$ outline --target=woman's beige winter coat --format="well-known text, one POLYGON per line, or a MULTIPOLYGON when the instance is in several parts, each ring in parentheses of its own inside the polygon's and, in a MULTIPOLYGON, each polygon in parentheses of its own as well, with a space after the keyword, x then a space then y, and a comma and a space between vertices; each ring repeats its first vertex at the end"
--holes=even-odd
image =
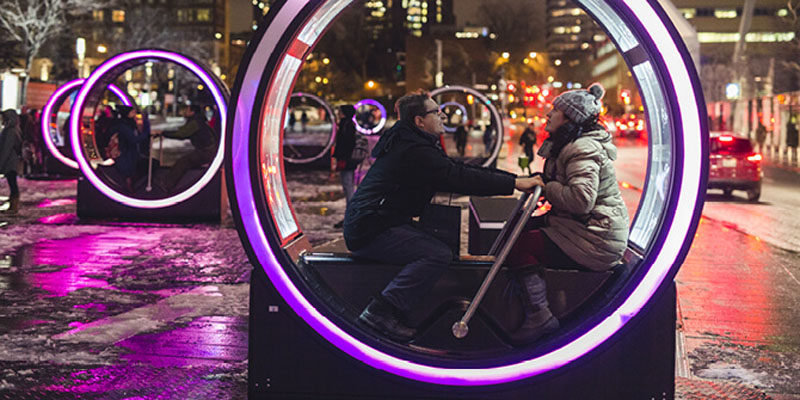
POLYGON ((584 133, 580 138, 564 146, 554 163, 550 162, 546 164, 545 175, 551 177, 555 171, 555 178, 546 183, 544 194, 552 206, 549 213, 548 226, 543 229, 547 236, 552 240, 571 258, 583 266, 595 270, 608 270, 620 261, 627 246, 629 218, 617 183, 613 162, 618 156, 610 134, 602 129, 584 133))

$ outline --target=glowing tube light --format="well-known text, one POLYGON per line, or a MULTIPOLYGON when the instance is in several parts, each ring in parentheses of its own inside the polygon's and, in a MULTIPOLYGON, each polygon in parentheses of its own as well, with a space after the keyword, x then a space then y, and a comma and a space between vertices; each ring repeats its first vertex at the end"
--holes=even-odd
MULTIPOLYGON (((273 12, 270 24, 253 38, 238 80, 236 108, 232 111, 230 171, 231 187, 235 189, 234 207, 243 239, 275 288, 295 313, 320 335, 342 351, 370 366, 409 379, 442 385, 471 386, 500 384, 535 376, 564 366, 582 357, 615 335, 652 297, 679 265, 689 248, 700 213, 705 185, 703 174, 707 169, 707 134, 703 126, 702 93, 688 54, 679 48, 677 34, 671 34, 665 14, 654 9, 657 4, 638 0, 577 0, 580 4, 604 26, 614 24, 609 31, 615 42, 623 46, 623 55, 639 45, 627 29, 618 28, 630 21, 629 27, 644 41, 643 49, 659 67, 659 82, 665 93, 663 101, 670 105, 671 130, 675 143, 670 194, 660 213, 664 219, 659 238, 646 252, 642 266, 643 276, 627 285, 634 288, 626 300, 605 318, 552 351, 526 360, 487 367, 441 367, 414 360, 412 356, 397 356, 362 342, 330 320, 308 300, 287 274, 277 257, 282 250, 270 246, 274 234, 268 224, 261 222, 250 171, 253 166, 252 149, 251 125, 272 115, 259 115, 259 81, 264 76, 273 85, 291 87, 291 80, 276 81, 269 77, 281 76, 280 66, 268 62, 274 53, 283 51, 279 45, 285 39, 290 43, 298 37, 297 29, 307 33, 303 25, 325 26, 334 18, 321 10, 347 6, 351 1, 327 0, 308 15, 301 13, 317 5, 301 0, 287 3, 273 12)), ((281 130, 264 132, 265 135, 279 135, 281 130)), ((273 107, 269 113, 280 113, 279 107, 273 107)), ((313 43, 316 38, 306 38, 306 43, 313 43)))
POLYGON ((227 124, 227 106, 226 99, 212 76, 200 66, 189 58, 176 53, 159 50, 152 50, 148 49, 119 54, 100 65, 86 80, 85 84, 81 87, 71 111, 70 122, 70 132, 73 150, 78 164, 85 177, 100 191, 110 198, 127 206, 138 208, 161 208, 170 206, 186 200, 198 193, 207 184, 211 181, 223 162, 225 151, 224 147, 227 124), (200 78, 204 85, 212 94, 221 116, 221 137, 218 150, 211 164, 202 177, 185 191, 163 199, 147 200, 134 198, 118 192, 102 181, 95 172, 84 155, 80 140, 81 118, 87 97, 97 83, 103 76, 122 64, 135 60, 151 60, 154 59, 167 61, 183 66, 200 78))
POLYGON ((387 113, 385 107, 380 103, 375 100, 371 99, 364 99, 356 103, 355 107, 356 111, 362 106, 367 105, 375 106, 379 110, 381 114, 381 118, 379 123, 374 127, 370 129, 361 126, 356 119, 356 116, 353 117, 353 121, 357 130, 365 135, 370 135, 375 134, 381 131, 385 125, 387 120, 387 113))
MULTIPOLYGON (((77 162, 62 154, 57 148, 50 134, 50 124, 52 117, 53 108, 62 98, 78 88, 86 81, 83 79, 76 79, 65 84, 58 88, 49 98, 42 112, 41 119, 41 129, 45 145, 52 155, 61 162, 71 168, 78 169, 79 167, 77 162)), ((121 89, 111 83, 107 88, 111 91, 127 106, 132 106, 131 102, 121 89)), ((62 134, 69 134, 69 131, 62 134)))

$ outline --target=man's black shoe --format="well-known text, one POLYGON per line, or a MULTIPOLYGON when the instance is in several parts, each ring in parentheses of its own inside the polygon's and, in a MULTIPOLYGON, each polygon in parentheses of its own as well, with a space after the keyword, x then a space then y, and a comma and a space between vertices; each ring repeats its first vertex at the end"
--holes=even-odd
POLYGON ((408 342, 416 335, 416 330, 403 324, 397 316, 393 306, 380 299, 372 299, 370 303, 362 312, 359 316, 359 320, 374 329, 393 340, 403 343, 408 342))

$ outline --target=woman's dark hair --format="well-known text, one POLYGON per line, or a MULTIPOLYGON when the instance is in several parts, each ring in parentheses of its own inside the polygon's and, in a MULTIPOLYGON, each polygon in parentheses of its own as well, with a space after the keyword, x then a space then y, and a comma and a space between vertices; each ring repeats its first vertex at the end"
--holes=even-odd
POLYGON ((425 102, 431 98, 427 93, 420 91, 412 93, 409 93, 397 100, 395 104, 395 110, 400 120, 405 120, 410 122, 414 117, 423 115, 427 111, 425 107, 425 102))

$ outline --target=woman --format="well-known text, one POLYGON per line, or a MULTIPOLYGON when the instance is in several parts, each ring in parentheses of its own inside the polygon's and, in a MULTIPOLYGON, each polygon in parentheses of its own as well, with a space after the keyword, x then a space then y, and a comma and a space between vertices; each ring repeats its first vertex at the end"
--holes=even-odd
POLYGON ((549 137, 542 145, 538 154, 546 159, 543 173, 538 178, 537 185, 542 187, 542 193, 551 205, 550 211, 543 217, 531 220, 527 228, 535 228, 522 233, 509 254, 508 266, 518 284, 522 287, 521 297, 525 318, 522 324, 512 335, 512 339, 521 344, 529 343, 558 328, 559 323, 548 308, 545 283, 541 276, 542 268, 580 268, 593 271, 604 271, 610 269, 620 261, 627 246, 628 230, 628 214, 616 180, 613 162, 617 157, 616 147, 612 143, 612 137, 598 121, 604 89, 597 83, 584 90, 567 91, 553 101, 553 108, 549 113, 546 127, 549 137))
POLYGON ((10 206, 6 213, 13 214, 18 214, 20 195, 16 177, 19 172, 19 166, 22 147, 22 135, 20 125, 20 117, 14 109, 9 109, 2 112, 3 129, 0 133, 0 173, 4 174, 8 182, 10 192, 9 197, 10 206))
POLYGON ((134 193, 133 182, 137 169, 140 154, 139 145, 147 141, 150 135, 150 128, 149 121, 146 114, 144 114, 142 131, 140 132, 137 126, 135 118, 137 113, 135 108, 128 106, 117 106, 117 110, 119 117, 114 123, 111 128, 110 142, 113 142, 113 138, 116 134, 119 148, 119 155, 114 158, 117 171, 122 175, 125 181, 125 188, 129 194, 134 193))

